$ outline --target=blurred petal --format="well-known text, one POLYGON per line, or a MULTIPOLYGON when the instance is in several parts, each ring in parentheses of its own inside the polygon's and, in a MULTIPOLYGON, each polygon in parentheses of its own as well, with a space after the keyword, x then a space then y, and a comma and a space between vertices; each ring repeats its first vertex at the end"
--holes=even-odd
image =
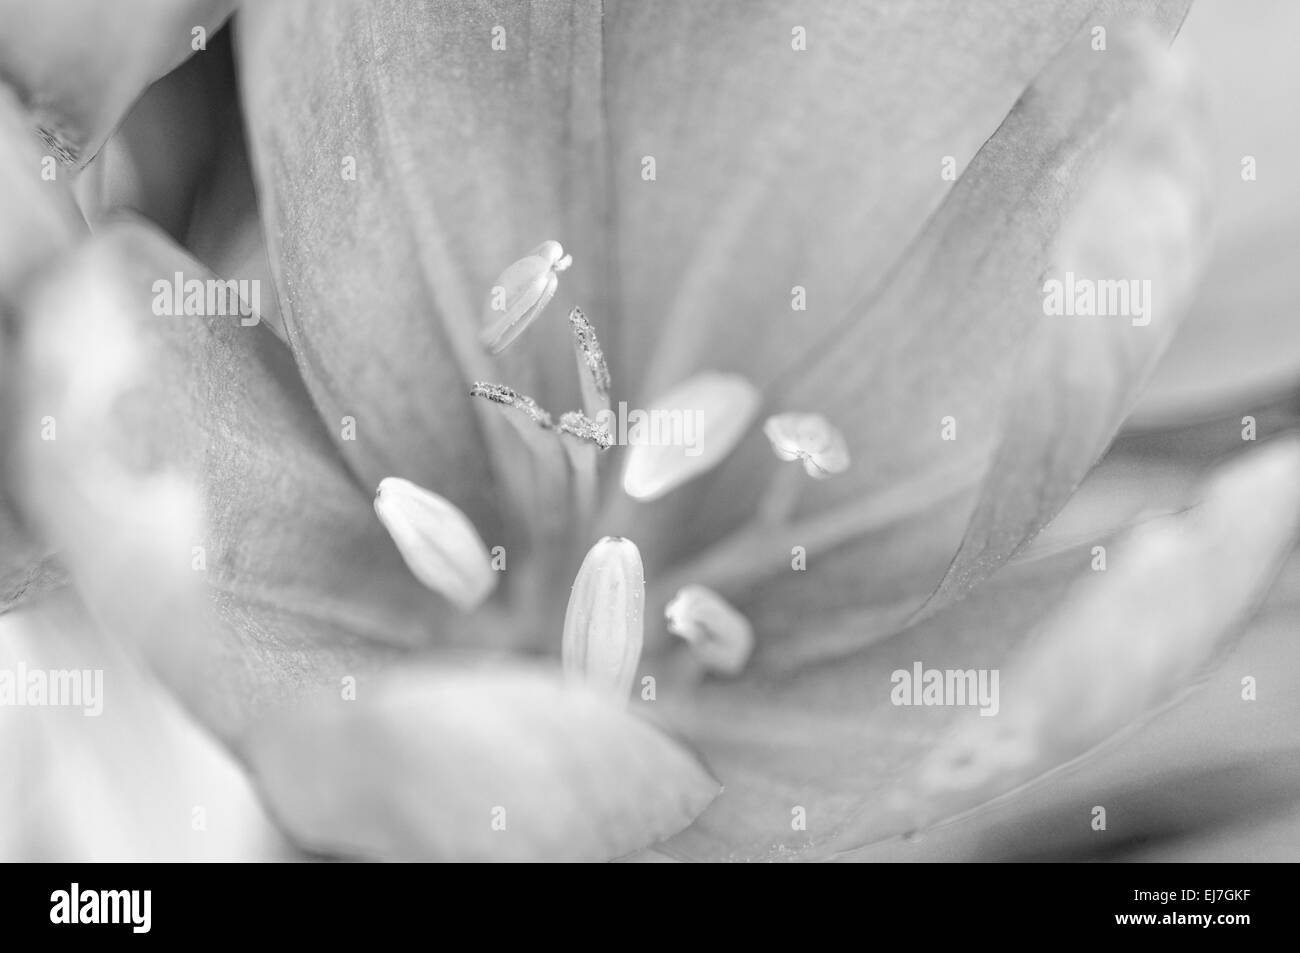
MULTIPOLYGON (((818 502, 838 501, 898 479, 909 479, 956 455, 978 464, 1002 436, 1002 399, 1019 376, 1014 359, 1024 341, 1044 325, 1042 277, 1055 262, 1055 243, 1070 210, 1115 139, 1119 117, 1143 100, 1170 107, 1178 90, 1145 26, 1138 24, 1126 33, 1113 29, 1104 55, 1091 50, 1089 30, 1083 29, 1039 76, 998 131, 984 146, 888 285, 833 345, 826 347, 791 385, 786 402, 793 406, 841 406, 857 410, 838 419, 855 459, 874 461, 818 486, 818 502), (941 440, 942 420, 951 414, 956 422, 955 440, 941 440)), ((1055 383, 1087 389, 1110 383, 1103 378, 1055 383)))
POLYGON ((92 689, 75 707, 6 706, 0 710, 0 763, 18 768, 0 773, 0 859, 7 861, 205 861, 282 859, 293 855, 263 810, 246 776, 227 751, 191 720, 135 659, 102 635, 73 599, 39 603, 0 619, 0 668, 13 672, 79 672, 81 690, 92 689))
POLYGON ((1166 428, 1248 410, 1252 404, 1300 390, 1300 349, 1293 303, 1300 290, 1294 264, 1300 257, 1300 228, 1268 229, 1262 224, 1255 232, 1225 237, 1222 248, 1209 265, 1192 310, 1130 418, 1127 428, 1142 430, 1166 428))
POLYGON ((1300 182, 1288 169, 1300 147, 1300 124, 1289 119, 1300 96, 1300 72, 1295 71, 1293 38, 1300 29, 1300 7, 1285 0, 1248 0, 1234 4, 1196 3, 1177 44, 1190 46, 1211 90, 1217 128, 1214 181, 1219 210, 1219 239, 1197 300, 1135 410, 1131 425, 1146 428, 1244 411, 1245 406, 1300 387, 1300 322, 1295 321, 1293 303, 1300 291, 1295 265, 1300 253, 1300 182), (1243 179, 1243 159, 1254 159, 1256 179, 1243 179))
POLYGON ((855 847, 973 808, 1083 753, 1178 694, 1224 645, 1264 592, 1294 542, 1300 523, 1300 443, 1292 436, 1251 452, 1212 472, 1196 508, 1153 520, 1105 544, 1110 553, 1107 572, 1092 573, 1090 544, 1015 564, 957 605, 892 640, 790 676, 711 687, 697 702, 678 711, 726 785, 725 792, 696 824, 667 847, 676 856, 782 857, 814 846, 855 847), (932 669, 1000 669, 1001 711, 995 718, 939 707, 901 707, 890 704, 891 673, 919 662, 932 669), (791 831, 792 810, 805 810, 807 832, 791 831))
POLYGON ((1238 645, 1186 699, 1103 747, 1096 755, 1061 769, 1012 798, 998 800, 910 840, 893 839, 845 855, 849 860, 1051 860, 1234 861, 1291 860, 1300 842, 1295 793, 1300 745, 1300 695, 1290 689, 1300 678, 1300 641, 1295 638, 1300 597, 1300 554, 1293 554, 1256 619, 1238 645), (1106 807, 1106 831, 1091 827, 1093 806, 1106 807), (1244 699, 1243 677, 1256 679, 1255 698, 1244 699))
POLYGON ((250 758, 272 810, 299 843, 318 851, 373 859, 467 861, 607 860, 650 845, 684 828, 716 795, 719 787, 690 752, 642 721, 573 686, 564 687, 557 675, 517 667, 486 671, 415 668, 391 671, 372 682, 359 683, 354 701, 321 698, 315 706, 267 718, 251 737, 250 758))
POLYGON ((1029 0, 991 4, 926 0, 904 4, 770 0, 722 3, 611 1, 606 6, 606 70, 619 289, 619 323, 607 342, 615 380, 641 402, 704 366, 739 372, 764 387, 828 334, 885 278, 951 188, 945 158, 959 174, 1005 117, 1026 85, 1079 29, 1102 24, 1119 34, 1117 7, 1128 15, 1148 12, 1172 35, 1188 6, 1186 1, 1130 4, 1029 0), (791 307, 795 286, 806 290, 806 311, 791 307), (654 181, 644 179, 645 157, 655 160, 654 181))
POLYGON ((1137 527, 1113 547, 1106 572, 1093 574, 1076 584, 1024 650, 1003 666, 1003 700, 997 718, 957 719, 904 785, 900 801, 923 825, 990 799, 1082 754, 1179 694, 1221 649, 1268 590, 1300 533, 1300 440, 1293 435, 1272 442, 1217 469, 1203 487, 1199 504, 1191 510, 1137 527))
POLYGON ((362 663, 374 643, 425 643, 445 610, 410 576, 370 508, 370 492, 355 485, 317 418, 286 349, 265 329, 234 318, 154 314, 154 282, 206 278, 208 273, 155 232, 139 224, 123 223, 104 229, 54 273, 26 308, 20 446, 25 506, 65 556, 93 612, 117 633, 142 642, 185 701, 228 733, 256 704, 305 684, 333 683, 362 663), (57 439, 38 439, 46 416, 57 426, 57 439))
POLYGON ((235 0, 130 0, 108 4, 92 0, 0 0, 0 19, 6 26, 0 37, 0 76, 14 88, 57 158, 66 163, 82 165, 94 155, 145 87, 193 54, 194 28, 213 33, 231 12, 235 0))
MULTIPOLYGON (((183 243, 184 247, 222 278, 259 280, 264 291, 261 303, 261 320, 283 340, 285 335, 277 291, 265 242, 245 139, 242 116, 235 101, 225 105, 216 130, 218 145, 208 175, 201 179, 183 243)), ((233 74, 229 79, 233 90, 233 74)))
MULTIPOLYGON (((1243 449, 1242 425, 1239 416, 1166 431, 1122 434, 1052 522, 1022 552, 1026 555, 1057 550, 1085 539, 1095 539, 1137 519, 1169 513, 1182 506, 1206 467, 1243 449)), ((1248 412, 1256 418, 1257 438, 1262 442, 1300 429, 1300 403, 1293 401, 1249 407, 1248 412)))
POLYGON ((52 182, 42 177, 42 155, 38 142, 22 116, 21 108, 8 89, 0 84, 0 173, 5 184, 5 213, 0 222, 0 305, 6 312, 14 306, 18 294, 31 274, 57 254, 71 247, 75 240, 85 232, 85 225, 69 190, 66 179, 56 176, 52 182))
POLYGON ((214 273, 225 278, 256 279, 262 282, 261 319, 283 338, 278 303, 262 233, 237 96, 230 29, 224 29, 211 39, 206 52, 187 61, 148 88, 98 154, 77 177, 76 192, 83 212, 92 225, 110 219, 124 210, 132 210, 156 223, 214 273))
MULTIPOLYGON (((65 181, 57 177, 51 182, 42 177, 41 153, 36 139, 9 90, 0 83, 0 179, 5 185, 5 208, 0 220, 0 405, 10 407, 13 400, 13 347, 11 339, 11 314, 33 274, 71 247, 86 229, 65 181)), ((48 559, 51 549, 33 537, 10 497, 11 474, 9 454, 0 455, 0 613, 56 584, 61 574, 48 559)), ((16 422, 12 413, 0 413, 0 445, 7 445, 16 422)))
MULTIPOLYGON (((188 60, 145 90, 101 149, 77 176, 77 193, 83 212, 93 227, 120 209, 130 209, 153 221, 177 241, 183 238, 193 209, 199 182, 209 173, 217 143, 215 118, 221 113, 223 60, 229 72, 229 43, 225 30, 214 37, 209 50, 188 60)), ((233 84, 227 95, 233 99, 233 84)))
MULTIPOLYGON (((1058 240, 1049 274, 1058 282, 1073 274, 1089 280, 1139 281, 1145 303, 1140 314, 1130 299, 1131 314, 1096 317, 1036 316, 1007 395, 995 449, 963 542, 926 612, 959 597, 984 580, 1055 515, 1110 442, 1155 363, 1178 327, 1206 254, 1210 226, 1208 150, 1201 134, 1199 99, 1188 80, 1186 65, 1161 49, 1154 38, 1134 54, 1152 60, 1146 82, 1122 116, 1113 119, 1100 167, 1078 196, 1058 240)), ((1113 44, 1106 56, 1119 56, 1122 50, 1113 44)))
POLYGON ((482 307, 500 271, 546 239, 557 239, 575 259, 545 317, 560 323, 572 304, 603 311, 595 289, 604 272, 601 204, 600 3, 443 4, 298 2, 248 5, 240 14, 238 52, 250 145, 288 337, 314 399, 328 422, 349 414, 357 419, 357 440, 341 447, 352 466, 371 486, 390 474, 412 480, 453 501, 490 537, 503 490, 493 480, 482 448, 485 429, 501 475, 517 469, 518 443, 499 416, 464 396, 473 380, 504 380, 548 407, 576 406, 577 390, 567 330, 534 331, 498 360, 490 359, 477 340, 482 307), (529 369, 535 358, 556 377, 538 381, 529 369))

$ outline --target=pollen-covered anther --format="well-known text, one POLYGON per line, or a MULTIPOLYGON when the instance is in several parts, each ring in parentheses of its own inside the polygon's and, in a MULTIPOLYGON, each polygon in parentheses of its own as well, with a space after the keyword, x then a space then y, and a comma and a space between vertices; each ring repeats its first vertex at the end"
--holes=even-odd
POLYGON ((570 411, 561 415, 558 430, 562 433, 594 445, 602 451, 608 449, 612 444, 613 440, 611 435, 607 429, 581 412, 577 411, 570 411))
POLYGON ((405 479, 389 477, 380 482, 374 500, 376 514, 389 533, 407 566, 421 583, 448 599, 462 611, 472 611, 491 594, 497 582, 497 574, 492 568, 489 553, 470 520, 461 510, 444 498, 405 479))
POLYGON ((593 418, 609 409, 609 395, 611 387, 611 379, 607 364, 593 327, 581 310, 575 307, 569 314, 569 323, 573 333, 584 411, 593 418))
POLYGON ((576 576, 566 611, 562 639, 562 665, 569 677, 625 701, 637 671, 643 646, 645 589, 643 565, 638 548, 628 538, 604 537, 590 549, 576 576))
POLYGON ((739 674, 748 662, 754 647, 754 633, 751 623, 728 602, 711 589, 698 585, 689 585, 680 589, 665 609, 665 618, 669 631, 685 640, 692 653, 707 670, 722 675, 733 676, 739 674))
POLYGON ((552 429, 554 425, 550 414, 536 403, 533 398, 519 393, 506 385, 484 382, 475 382, 470 389, 470 396, 482 399, 517 410, 543 429, 552 429))
POLYGON ((511 344, 538 317, 554 295, 558 282, 558 273, 565 271, 573 261, 557 241, 547 240, 503 271, 490 291, 480 339, 492 354, 498 354, 511 344))
POLYGON ((763 428, 775 454, 781 459, 787 461, 801 460, 808 476, 821 479, 844 472, 850 466, 850 457, 843 434, 820 414, 810 413, 783 413, 768 417, 763 428))
POLYGON ((623 477, 623 490, 634 499, 648 501, 662 496, 713 468, 729 455, 750 428, 761 402, 759 391, 748 381, 738 375, 709 371, 694 376, 653 401, 649 409, 629 413, 626 440, 629 450, 623 477))

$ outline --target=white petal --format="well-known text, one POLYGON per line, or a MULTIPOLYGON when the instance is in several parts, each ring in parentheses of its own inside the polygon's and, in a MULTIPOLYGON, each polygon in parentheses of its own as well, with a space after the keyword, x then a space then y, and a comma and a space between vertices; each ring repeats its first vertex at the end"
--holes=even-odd
POLYGON ((917 765, 915 777, 896 786, 896 803, 912 813, 915 822, 928 823, 1010 790, 1083 753, 1185 692, 1212 659, 1221 654, 1268 589, 1294 545, 1300 521, 1300 439, 1289 434, 1244 453, 1212 470, 1192 508, 1135 526, 1110 546, 1106 572, 1085 572, 1002 671, 1000 708, 996 717, 959 717, 917 765))
POLYGON ((613 708, 598 694, 565 684, 556 672, 501 664, 460 670, 417 663, 402 665, 361 684, 355 702, 322 697, 312 705, 270 716, 250 736, 250 755, 259 784, 275 814, 300 844, 320 852, 364 859, 404 861, 606 861, 657 842, 685 828, 716 796, 720 787, 692 752, 631 713, 613 708))

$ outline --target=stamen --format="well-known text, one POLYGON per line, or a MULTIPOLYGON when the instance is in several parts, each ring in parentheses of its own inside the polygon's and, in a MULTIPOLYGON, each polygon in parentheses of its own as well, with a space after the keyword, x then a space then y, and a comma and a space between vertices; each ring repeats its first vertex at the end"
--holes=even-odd
POLYGON ((625 700, 635 677, 643 646, 645 593, 644 572, 639 550, 629 539, 605 536, 591 548, 578 571, 567 607, 562 638, 562 665, 569 676, 609 693, 621 701, 625 700))
POLYGON ((759 523, 773 525, 786 524, 795 512, 808 480, 806 476, 796 467, 780 467, 771 475, 768 485, 756 506, 756 518, 759 523))
POLYGON ((374 508, 412 574, 429 588, 442 595, 464 612, 471 611, 480 605, 496 587, 497 573, 493 571, 487 549, 469 519, 454 505, 445 499, 404 479, 389 477, 381 481, 375 495, 374 508))
POLYGON ((484 382, 475 382, 470 388, 470 395, 512 408, 521 412, 535 424, 544 429, 552 429, 554 425, 550 414, 542 408, 529 396, 520 394, 506 385, 484 382))
POLYGON ((746 618, 714 591, 699 585, 689 585, 680 589, 664 610, 669 631, 685 640, 696 658, 709 671, 728 676, 738 675, 748 662, 754 647, 754 630, 746 618))
POLYGON ((580 411, 571 411, 562 414, 558 428, 560 432, 596 446, 599 450, 605 450, 612 446, 612 436, 606 429, 580 411))
POLYGON ((575 307, 569 314, 569 321, 574 337, 575 349, 582 395, 583 409, 587 416, 596 420, 609 411, 611 380, 607 364, 593 327, 580 309, 575 307))
POLYGON ((787 461, 802 460, 806 474, 817 479, 823 479, 844 472, 849 467, 850 458, 846 442, 841 432, 820 414, 802 413, 784 413, 769 417, 764 425, 764 432, 771 444, 774 453, 781 459, 787 461))
MULTIPOLYGON (((569 540, 589 537, 572 535, 578 528, 571 519, 573 487, 568 465, 565 445, 574 442, 560 437, 549 414, 532 399, 504 385, 478 382, 470 390, 471 395, 487 402, 507 423, 518 439, 511 452, 509 469, 503 475, 510 483, 515 519, 523 527, 529 551, 539 552, 557 545, 567 545, 569 540)), ((508 573, 509 601, 513 604, 538 604, 564 580, 555 578, 557 567, 535 559, 524 559, 508 573)))
POLYGON ((571 265, 572 259, 557 241, 548 240, 534 249, 525 257, 513 263, 502 272, 492 290, 485 311, 484 328, 479 339, 492 354, 499 354, 515 340, 540 314, 554 295, 558 282, 557 275, 571 265))
MULTIPOLYGON (((849 465, 847 445, 841 433, 820 414, 784 413, 768 417, 763 428, 775 455, 783 461, 802 461, 804 472, 817 480, 845 471, 849 465)), ((764 495, 757 505, 758 520, 771 524, 785 523, 795 510, 804 491, 805 479, 797 468, 783 467, 774 474, 764 495)))
POLYGON ((623 479, 623 490, 636 500, 649 501, 662 496, 718 465, 734 448, 749 429, 761 401, 756 388, 741 376, 716 372, 704 372, 682 383, 655 401, 643 419, 643 427, 648 433, 638 432, 636 422, 629 425, 627 441, 630 447, 623 479))
POLYGON ((560 441, 569 462, 573 480, 573 501, 583 533, 587 531, 594 513, 598 491, 598 475, 597 456, 611 445, 611 438, 605 429, 578 412, 570 412, 562 415, 559 431, 564 437, 560 441))

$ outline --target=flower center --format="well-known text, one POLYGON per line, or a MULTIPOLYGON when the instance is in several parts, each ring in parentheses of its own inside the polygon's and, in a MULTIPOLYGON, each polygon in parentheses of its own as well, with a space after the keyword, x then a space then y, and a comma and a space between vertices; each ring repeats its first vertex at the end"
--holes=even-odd
MULTIPOLYGON (((629 508, 664 497, 717 467, 753 429, 762 400, 756 387, 739 375, 706 370, 680 383, 644 408, 611 410, 612 379, 594 324, 576 307, 568 315, 583 406, 556 415, 505 383, 474 382, 468 392, 500 413, 521 445, 519 458, 527 465, 526 558, 510 567, 511 584, 494 598, 505 603, 531 648, 560 653, 566 674, 626 700, 644 649, 683 656, 673 668, 724 677, 742 673, 755 649, 755 631, 749 620, 721 594, 737 569, 751 579, 761 570, 760 552, 789 551, 785 543, 772 544, 779 533, 788 532, 805 485, 845 471, 850 461, 844 437, 820 414, 784 413, 767 418, 763 429, 777 458, 804 465, 777 469, 751 523, 647 589, 641 554, 633 539, 607 536, 592 543, 595 525, 622 524, 629 508), (613 446, 625 447, 620 491, 598 512, 601 466, 613 446), (585 552, 574 578, 563 553, 585 552), (646 627, 646 612, 658 606, 666 614, 646 627)), ((413 574, 463 612, 475 612, 493 595, 500 569, 465 515, 433 492, 392 477, 381 484, 375 508, 413 574)), ((485 348, 495 356, 514 344, 543 313, 572 259, 557 241, 547 241, 504 270, 491 290, 480 337, 485 348)), ((810 538, 831 545, 843 538, 844 527, 861 526, 861 513, 828 513, 836 528, 818 527, 813 519, 800 525, 810 538)))

